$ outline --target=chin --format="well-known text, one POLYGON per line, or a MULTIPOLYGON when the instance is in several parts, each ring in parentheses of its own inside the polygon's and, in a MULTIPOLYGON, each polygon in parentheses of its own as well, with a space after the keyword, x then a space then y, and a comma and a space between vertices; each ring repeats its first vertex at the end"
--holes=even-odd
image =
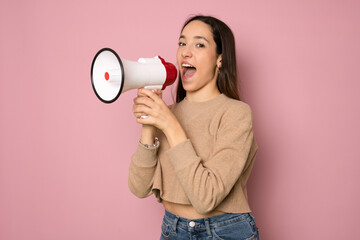
POLYGON ((188 82, 185 82, 185 84, 183 80, 182 85, 185 91, 187 91, 192 92, 196 90, 196 87, 192 84, 188 82))

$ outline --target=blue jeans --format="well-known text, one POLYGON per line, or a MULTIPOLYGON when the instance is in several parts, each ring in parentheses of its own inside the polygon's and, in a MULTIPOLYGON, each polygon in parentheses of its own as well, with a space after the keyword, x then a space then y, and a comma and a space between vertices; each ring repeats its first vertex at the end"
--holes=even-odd
POLYGON ((247 213, 237 214, 227 213, 208 218, 196 219, 187 219, 178 216, 165 210, 165 213, 161 229, 162 231, 160 240, 176 240, 180 239, 195 240, 244 240, 252 239, 259 240, 259 235, 255 220, 251 213, 247 213))

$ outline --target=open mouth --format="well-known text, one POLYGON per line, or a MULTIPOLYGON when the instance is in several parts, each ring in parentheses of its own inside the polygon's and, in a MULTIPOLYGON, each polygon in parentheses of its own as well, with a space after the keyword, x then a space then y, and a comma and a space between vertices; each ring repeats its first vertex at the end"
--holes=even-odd
POLYGON ((189 78, 193 76, 196 72, 196 68, 193 66, 187 63, 183 63, 182 66, 182 75, 184 79, 189 78))

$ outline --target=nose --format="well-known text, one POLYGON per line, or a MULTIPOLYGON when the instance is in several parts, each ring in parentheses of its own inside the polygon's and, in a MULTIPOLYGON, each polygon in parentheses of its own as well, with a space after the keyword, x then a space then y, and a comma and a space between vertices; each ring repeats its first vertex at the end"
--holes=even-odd
POLYGON ((190 48, 191 47, 185 46, 183 47, 182 47, 181 51, 181 55, 183 58, 187 58, 192 57, 192 52, 190 48))

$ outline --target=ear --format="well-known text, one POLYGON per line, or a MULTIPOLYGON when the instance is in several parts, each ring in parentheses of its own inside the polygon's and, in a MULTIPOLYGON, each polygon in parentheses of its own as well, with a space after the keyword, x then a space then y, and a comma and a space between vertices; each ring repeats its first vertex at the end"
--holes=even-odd
POLYGON ((222 66, 222 54, 219 54, 217 58, 217 67, 220 69, 222 66))

